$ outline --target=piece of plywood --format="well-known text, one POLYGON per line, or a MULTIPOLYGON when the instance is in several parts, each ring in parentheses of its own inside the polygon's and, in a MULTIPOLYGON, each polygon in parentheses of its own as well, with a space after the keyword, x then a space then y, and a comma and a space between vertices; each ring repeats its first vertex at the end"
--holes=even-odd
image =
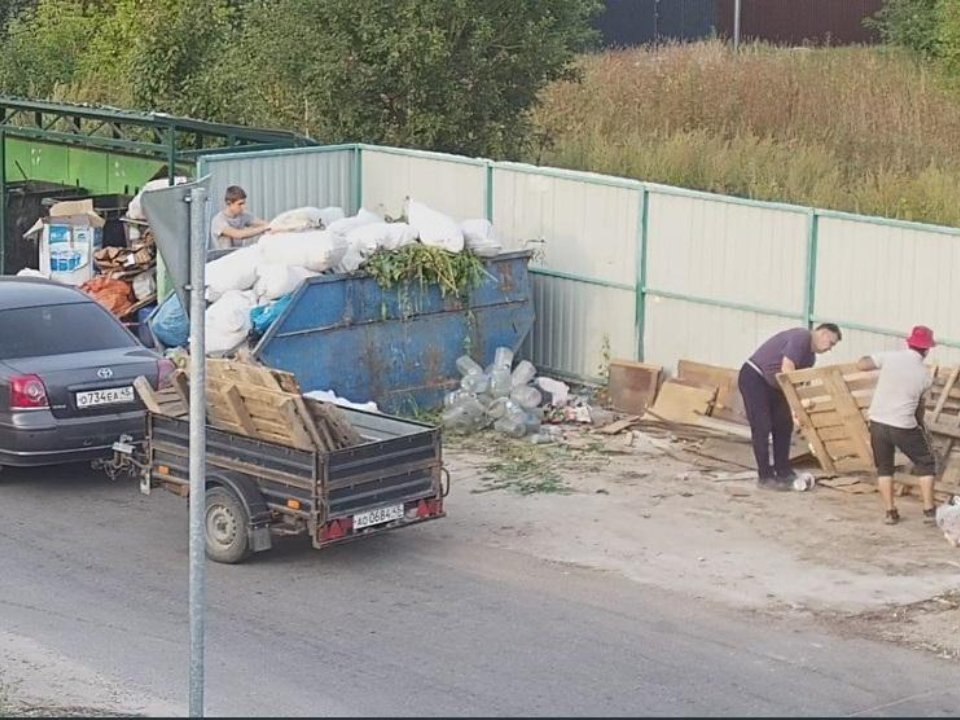
POLYGON ((680 423, 695 425, 701 416, 709 415, 717 394, 717 388, 705 388, 688 386, 668 380, 661 387, 650 413, 655 418, 680 423))
POLYGON ((608 394, 611 406, 616 410, 627 413, 641 415, 653 404, 659 388, 662 372, 662 367, 623 359, 615 359, 610 362, 608 376, 608 394))
POLYGON ((705 387, 717 387, 717 395, 711 415, 720 419, 745 425, 748 424, 744 403, 739 390, 739 374, 737 370, 682 359, 678 361, 677 372, 679 378, 697 383, 705 387))

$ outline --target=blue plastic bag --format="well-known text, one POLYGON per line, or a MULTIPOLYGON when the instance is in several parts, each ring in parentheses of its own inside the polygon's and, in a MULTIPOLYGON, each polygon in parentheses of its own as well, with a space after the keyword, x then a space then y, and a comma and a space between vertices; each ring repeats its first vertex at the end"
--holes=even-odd
POLYGON ((253 332, 257 337, 262 336, 277 319, 290 302, 292 297, 292 293, 279 297, 275 302, 266 305, 258 306, 253 308, 250 313, 251 320, 253 327, 253 332))
POLYGON ((163 345, 169 348, 186 346, 189 338, 189 320, 176 293, 171 293, 161 304, 149 324, 152 333, 163 345))

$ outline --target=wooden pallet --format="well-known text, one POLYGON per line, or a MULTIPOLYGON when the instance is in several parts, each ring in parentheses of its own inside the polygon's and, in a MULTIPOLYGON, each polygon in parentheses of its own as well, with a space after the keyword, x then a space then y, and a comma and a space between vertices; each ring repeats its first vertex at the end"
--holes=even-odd
POLYGON ((871 472, 875 470, 866 417, 879 371, 861 372, 852 364, 815 368, 779 374, 777 378, 811 448, 824 470, 833 473, 871 472))
MULTIPOLYGON (((206 422, 215 428, 304 450, 329 452, 362 443, 363 439, 336 405, 302 397, 294 375, 269 368, 226 360, 208 359, 206 384, 207 394, 206 422)), ((135 386, 147 409, 154 413, 179 417, 187 416, 189 392, 186 373, 177 370, 172 377, 172 388, 156 392, 145 378, 137 378, 135 386)))

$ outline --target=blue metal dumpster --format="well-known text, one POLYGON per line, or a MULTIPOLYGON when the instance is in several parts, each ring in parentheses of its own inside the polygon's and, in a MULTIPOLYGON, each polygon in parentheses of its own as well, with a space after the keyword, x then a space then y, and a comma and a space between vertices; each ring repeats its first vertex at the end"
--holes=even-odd
POLYGON ((303 390, 329 389, 350 400, 360 402, 373 400, 387 413, 408 413, 435 408, 440 404, 444 393, 457 386, 459 377, 454 361, 465 352, 485 366, 492 361, 497 346, 505 346, 517 351, 533 325, 534 313, 528 266, 531 252, 505 253, 484 262, 490 276, 462 302, 453 296, 442 297, 438 287, 412 285, 384 290, 369 276, 318 276, 300 285, 288 306, 255 347, 255 358, 266 365, 294 373, 303 390))

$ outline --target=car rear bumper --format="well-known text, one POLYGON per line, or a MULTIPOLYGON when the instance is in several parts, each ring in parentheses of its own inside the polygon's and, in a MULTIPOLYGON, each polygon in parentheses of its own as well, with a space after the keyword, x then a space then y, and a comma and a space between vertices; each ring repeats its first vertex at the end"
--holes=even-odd
POLYGON ((145 431, 144 411, 139 410, 122 413, 84 418, 58 419, 46 410, 20 413, 0 420, 0 464, 18 467, 31 467, 76 462, 100 458, 110 454, 112 445, 121 435, 131 435, 136 441, 143 438, 145 431))

